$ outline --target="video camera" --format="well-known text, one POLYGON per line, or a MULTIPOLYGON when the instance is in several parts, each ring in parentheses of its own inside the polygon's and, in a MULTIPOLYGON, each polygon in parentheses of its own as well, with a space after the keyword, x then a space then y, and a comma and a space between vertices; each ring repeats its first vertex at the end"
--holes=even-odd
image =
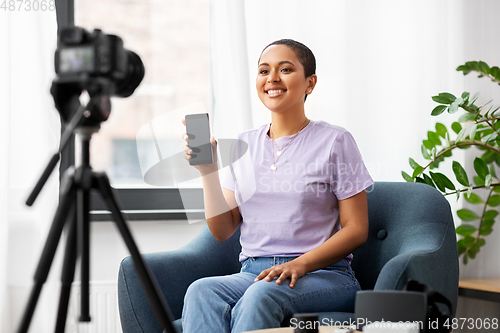
POLYGON ((109 96, 128 97, 133 93, 144 77, 145 71, 143 63, 137 54, 124 48, 122 39, 118 36, 104 34, 99 28, 91 32, 79 27, 71 26, 60 30, 58 37, 58 45, 55 54, 55 71, 58 76, 53 82, 51 90, 57 108, 64 120, 68 121, 79 106, 79 96, 83 90, 87 90, 91 97, 105 96, 106 101, 97 101, 96 107, 100 111, 94 118, 94 124, 103 121, 109 117, 110 109, 109 96))

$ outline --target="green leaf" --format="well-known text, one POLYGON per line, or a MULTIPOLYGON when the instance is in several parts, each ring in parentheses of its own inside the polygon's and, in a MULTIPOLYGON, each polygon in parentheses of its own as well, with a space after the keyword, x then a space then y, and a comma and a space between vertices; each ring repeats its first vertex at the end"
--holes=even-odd
POLYGON ((435 145, 433 146, 440 145, 441 145, 441 141, 438 134, 434 132, 430 131, 427 132, 428 139, 435 145))
POLYGON ((469 182, 468 177, 466 172, 459 162, 455 161, 453 161, 452 166, 453 171, 457 180, 461 185, 465 186, 469 186, 469 182))
POLYGON ((497 178, 496 170, 494 166, 494 163, 493 163, 491 164, 490 165, 490 174, 493 176, 491 177, 497 178))
POLYGON ((494 220, 498 214, 499 213, 495 210, 489 210, 485 212, 483 218, 485 220, 494 220))
POLYGON ((461 123, 468 121, 474 121, 476 117, 476 114, 474 113, 464 113, 459 117, 458 121, 461 123))
POLYGON ((422 174, 424 179, 425 183, 435 188, 435 185, 432 179, 432 178, 425 174, 422 174))
POLYGON ((456 140, 457 142, 462 140, 464 138, 466 130, 466 128, 462 128, 460 132, 458 134, 456 140))
POLYGON ((427 149, 432 150, 430 149, 434 148, 435 145, 432 141, 427 139, 428 140, 423 140, 423 144, 427 149))
POLYGON ((462 125, 458 122, 453 122, 451 126, 452 130, 457 134, 462 130, 462 125))
POLYGON ((489 189, 491 185, 492 181, 492 177, 491 174, 487 174, 485 178, 485 185, 486 189, 489 189))
MULTIPOLYGON (((467 255, 464 255, 463 258, 463 264, 466 265, 467 265, 468 261, 468 259, 467 255)), ((467 75, 465 73, 464 71, 464 75, 467 75)))
POLYGON ((414 178, 421 174, 424 169, 423 167, 419 166, 417 167, 416 167, 412 175, 413 179, 414 178))
POLYGON ((470 94, 469 92, 463 92, 461 96, 462 99, 467 100, 469 98, 470 94))
POLYGON ((474 212, 468 209, 464 209, 457 210, 457 216, 464 221, 473 221, 479 219, 479 216, 474 212))
POLYGON ((409 159, 409 163, 410 167, 414 170, 415 169, 419 166, 420 166, 414 159, 410 157, 409 159))
POLYGON ((468 249, 471 246, 475 243, 475 238, 470 236, 465 236, 463 240, 464 241, 463 243, 468 249))
POLYGON ((470 197, 472 195, 473 191, 473 187, 472 185, 468 187, 466 197, 470 197))
POLYGON ((477 228, 471 225, 461 225, 456 228, 456 232, 458 235, 465 236, 469 236, 474 233, 477 229, 477 228))
POLYGON ((425 180, 423 178, 419 177, 415 177, 415 182, 420 183, 426 184, 425 180))
POLYGON ((458 108, 462 105, 463 101, 463 99, 461 98, 457 98, 456 100, 451 103, 449 108, 448 109, 448 113, 452 114, 458 111, 458 108))
POLYGON ((492 195, 488 200, 488 205, 491 207, 495 207, 499 205, 500 205, 500 195, 499 195, 495 194, 497 195, 492 195))
POLYGON ((448 131, 446 127, 446 126, 441 123, 436 123, 435 126, 436 133, 443 138, 445 138, 446 134, 448 131))
POLYGON ((498 133, 497 132, 493 132, 495 133, 492 133, 483 137, 482 139, 481 137, 481 142, 486 143, 490 141, 494 140, 498 137, 498 133))
POLYGON ((469 134, 469 136, 470 140, 474 140, 474 139, 476 132, 477 128, 477 124, 474 124, 471 128, 469 134))
POLYGON ((432 110, 431 114, 432 116, 436 116, 442 114, 448 107, 445 105, 438 105, 432 110))
POLYGON ((481 61, 480 60, 478 64, 480 69, 482 73, 484 73, 488 75, 490 74, 490 69, 488 65, 485 62, 481 61))
POLYGON ((478 176, 484 180, 489 173, 489 170, 487 165, 484 161, 484 160, 479 157, 476 157, 473 164, 474 164, 474 168, 478 176))
POLYGON ((439 93, 439 95, 437 96, 433 96, 432 99, 436 102, 442 104, 450 104, 456 100, 456 97, 453 95, 449 93, 439 93))
POLYGON ((479 197, 479 196, 474 193, 471 193, 471 195, 469 197, 465 196, 465 200, 470 203, 475 204, 480 204, 485 202, 479 197))
POLYGON ((473 178, 474 184, 478 185, 479 186, 483 186, 485 185, 485 181, 480 177, 478 176, 474 176, 473 178))
POLYGON ((421 147, 421 151, 424 158, 424 159, 429 160, 431 160, 431 158, 426 147, 423 144, 421 147))
POLYGON ((458 241, 457 242, 457 246, 458 254, 459 256, 463 254, 466 251, 467 247, 463 244, 463 240, 462 239, 458 241))
POLYGON ((436 174, 435 172, 435 176, 439 178, 442 184, 447 188, 451 190, 455 190, 455 187, 452 181, 445 175, 441 173, 437 172, 436 174))
POLYGON ((487 227, 481 226, 479 234, 483 236, 488 236, 486 235, 492 234, 490 233, 494 230, 490 227, 487 227))
POLYGON ((413 178, 410 176, 404 171, 401 172, 403 177, 406 182, 413 182, 413 178))
POLYGON ((446 190, 444 185, 441 181, 439 177, 434 173, 433 172, 429 172, 430 175, 433 181, 437 187, 441 192, 445 192, 446 190))
MULTIPOLYGON (((495 155, 497 154, 493 151, 489 150, 485 152, 481 157, 485 162, 486 164, 490 164, 491 163, 495 160, 495 155)), ((497 177, 495 175, 495 171, 493 170, 492 172, 493 166, 493 164, 491 164, 490 167, 490 172, 493 176, 497 177)))

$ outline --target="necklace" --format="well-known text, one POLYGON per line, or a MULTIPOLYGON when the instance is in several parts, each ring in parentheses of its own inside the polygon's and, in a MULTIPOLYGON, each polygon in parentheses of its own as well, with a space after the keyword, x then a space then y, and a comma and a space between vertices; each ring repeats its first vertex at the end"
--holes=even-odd
POLYGON ((272 145, 273 159, 273 163, 270 168, 273 172, 277 170, 276 162, 277 163, 279 159, 285 151, 286 149, 297 136, 300 132, 306 125, 306 124, 308 120, 307 117, 304 122, 301 126, 299 130, 297 132, 292 138, 285 146, 280 149, 274 140, 274 136, 272 132, 272 126, 270 129, 270 133, 272 137, 272 145), (278 150, 276 154, 277 156, 278 154, 278 157, 275 161, 274 148, 275 145, 278 150))

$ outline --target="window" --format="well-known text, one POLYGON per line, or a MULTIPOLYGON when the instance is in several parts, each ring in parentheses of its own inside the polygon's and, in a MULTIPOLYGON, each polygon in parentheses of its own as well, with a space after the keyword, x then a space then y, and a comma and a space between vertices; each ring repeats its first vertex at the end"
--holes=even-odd
MULTIPOLYGON (((135 92, 129 98, 111 98, 112 109, 110 118, 101 124, 99 132, 93 135, 91 143, 91 164, 94 170, 106 172, 129 219, 170 219, 185 218, 186 204, 197 218, 203 218, 203 201, 201 180, 183 158, 181 135, 184 129, 180 121, 184 113, 209 112, 211 88, 210 83, 209 14, 210 4, 209 0, 158 1, 120 0, 105 1, 89 0, 75 0, 74 4, 75 12, 75 25, 91 31, 97 27, 107 34, 115 34, 122 38, 126 49, 136 52, 141 57, 146 69, 145 77, 135 92), (150 168, 167 159, 178 168, 172 171, 175 175, 165 183, 145 182, 144 177, 150 168), (190 202, 186 203, 180 191, 190 194, 190 202)), ((105 207, 98 199, 92 198, 93 220, 107 220, 111 217, 104 211, 105 207)))

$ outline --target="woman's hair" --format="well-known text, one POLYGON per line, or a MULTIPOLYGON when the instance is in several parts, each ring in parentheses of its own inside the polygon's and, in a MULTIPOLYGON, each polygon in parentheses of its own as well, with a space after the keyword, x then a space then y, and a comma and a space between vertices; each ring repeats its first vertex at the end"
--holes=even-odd
POLYGON ((286 45, 294 51, 298 58, 304 69, 305 76, 306 78, 314 74, 316 70, 316 62, 315 57, 311 50, 308 47, 301 43, 291 39, 282 39, 273 42, 266 46, 263 50, 261 54, 269 47, 273 45, 286 45))

